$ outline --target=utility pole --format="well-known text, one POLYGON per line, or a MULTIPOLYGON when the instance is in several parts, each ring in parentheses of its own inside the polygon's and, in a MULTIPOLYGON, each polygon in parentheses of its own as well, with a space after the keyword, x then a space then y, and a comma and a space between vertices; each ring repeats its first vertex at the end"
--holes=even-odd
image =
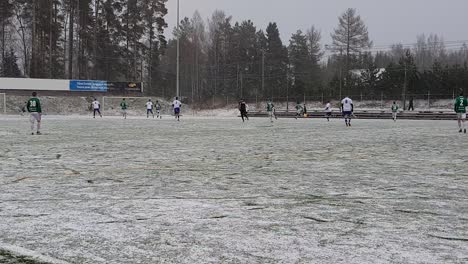
MULTIPOLYGON (((37 45, 36 45, 37 38, 36 29, 37 31, 36 18, 37 14, 35 13, 37 12, 36 8, 36 4, 37 3, 33 2, 32 9, 32 34, 31 61, 30 75, 33 77, 37 77, 36 68, 37 45)), ((3 58, 2 56, 2 60, 3 62, 3 58)))
POLYGON ((404 72, 404 83, 402 97, 403 105, 403 109, 406 109, 406 98, 407 82, 407 63, 405 59, 404 72))
POLYGON ((49 19, 50 26, 49 27, 49 78, 52 79, 53 71, 53 49, 52 45, 53 41, 52 35, 53 33, 52 31, 53 17, 54 3, 51 1, 49 1, 50 8, 49 19))
POLYGON ((287 89, 286 102, 287 100, 286 105, 286 112, 289 112, 289 79, 287 79, 287 89))
MULTIPOLYGON (((236 79, 237 77, 237 91, 239 91, 239 66, 237 63, 236 79)), ((242 93, 240 93, 241 99, 242 97, 242 93)))
POLYGON ((264 84, 265 72, 265 52, 266 51, 262 50, 262 92, 266 91, 265 90, 264 84))
POLYGON ((241 70, 240 75, 240 88, 241 98, 243 98, 243 73, 241 70))
POLYGON ((341 46, 340 47, 340 62, 339 77, 340 81, 339 79, 339 99, 340 101, 343 97, 342 96, 342 60, 343 50, 341 46))
POLYGON ((179 0, 177 0, 177 34, 178 32, 177 41, 177 69, 176 92, 176 96, 179 97, 180 93, 180 51, 180 20, 179 22, 180 9, 179 0))
POLYGON ((68 61, 68 77, 69 79, 73 79, 73 55, 74 39, 73 41, 74 33, 74 14, 75 10, 74 3, 76 1, 71 1, 70 4, 70 8, 69 15, 70 13, 69 20, 69 30, 68 34, 69 34, 68 61))

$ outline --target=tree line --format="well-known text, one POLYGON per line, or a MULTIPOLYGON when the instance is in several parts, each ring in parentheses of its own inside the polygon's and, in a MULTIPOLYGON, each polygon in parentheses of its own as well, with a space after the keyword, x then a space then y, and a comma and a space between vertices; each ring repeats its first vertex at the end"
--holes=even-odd
POLYGON ((0 32, 1 40, 1 72, 2 76, 60 79, 80 79, 122 81, 140 81, 146 79, 156 79, 160 78, 158 70, 160 59, 165 50, 166 40, 163 33, 167 25, 164 18, 168 11, 166 7, 167 0, 37 0, 33 1, 25 0, 1 0, 0 32))
POLYGON ((313 26, 304 30, 297 30, 286 43, 281 39, 279 26, 274 22, 269 23, 265 29, 258 28, 251 20, 235 21, 223 11, 217 10, 206 20, 196 11, 191 18, 182 18, 179 28, 173 28, 172 37, 166 40, 164 32, 167 27, 165 17, 167 13, 166 0, 2 0, 0 27, 1 75, 13 77, 86 79, 116 81, 144 81, 147 94, 169 97, 175 96, 176 78, 177 44, 180 49, 180 93, 184 100, 210 105, 226 98, 236 100, 240 98, 263 100, 269 98, 276 100, 298 100, 305 97, 321 96, 327 99, 361 95, 368 99, 390 98, 397 99, 429 93, 446 98, 468 87, 468 46, 462 41, 446 41, 438 35, 419 35, 413 44, 394 44, 383 46, 374 45, 370 39, 366 24, 354 8, 347 9, 338 17, 337 26, 331 34, 332 43, 324 46, 320 30, 313 26))

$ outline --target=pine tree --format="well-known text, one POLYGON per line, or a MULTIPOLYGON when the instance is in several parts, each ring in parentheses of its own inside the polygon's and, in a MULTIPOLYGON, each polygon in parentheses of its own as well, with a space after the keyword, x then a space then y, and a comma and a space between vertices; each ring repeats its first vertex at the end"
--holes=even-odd
POLYGON ((239 59, 240 83, 242 92, 240 97, 246 97, 250 98, 256 96, 258 92, 258 88, 262 84, 256 76, 260 75, 258 68, 259 63, 261 60, 261 52, 256 51, 257 43, 257 30, 252 21, 248 20, 241 22, 239 29, 240 47, 239 59))
POLYGON ((310 86, 310 90, 317 92, 321 89, 323 90, 322 86, 323 80, 323 74, 322 70, 320 66, 320 62, 324 54, 322 50, 320 42, 321 40, 321 32, 314 27, 316 26, 312 26, 306 33, 307 38, 308 52, 308 57, 310 61, 310 66, 308 80, 308 85, 310 86))
POLYGON ((18 65, 18 59, 14 52, 14 51, 11 47, 10 52, 5 53, 5 57, 3 58, 2 65, 1 69, 2 69, 0 76, 7 77, 22 77, 22 74, 20 69, 18 65))
POLYGON ((288 50, 283 44, 281 40, 279 31, 276 23, 270 23, 266 29, 267 45, 265 67, 266 81, 265 79, 266 87, 265 86, 266 92, 265 96, 272 98, 274 97, 279 98, 286 96, 287 77, 288 59, 288 50))
POLYGON ((61 56, 60 30, 63 26, 63 18, 60 13, 61 2, 57 0, 38 0, 33 2, 32 11, 33 15, 32 32, 32 44, 31 73, 31 77, 36 78, 58 78, 62 77, 63 61, 60 60, 61 56))
POLYGON ((302 98, 302 96, 306 94, 308 84, 309 84, 308 80, 309 74, 311 70, 312 64, 310 59, 308 47, 307 38, 302 31, 298 30, 291 38, 289 48, 289 52, 290 72, 293 80, 292 87, 292 94, 297 98, 302 98))
POLYGON ((157 94, 157 90, 162 90, 164 84, 157 80, 163 79, 163 76, 160 72, 161 68, 160 65, 161 57, 163 54, 167 44, 166 40, 163 34, 164 29, 167 25, 164 18, 168 11, 165 6, 166 0, 161 0, 157 1, 151 0, 144 0, 143 3, 144 9, 143 18, 145 30, 144 30, 148 43, 144 50, 144 54, 146 58, 146 64, 148 88, 146 89, 149 94, 157 94))

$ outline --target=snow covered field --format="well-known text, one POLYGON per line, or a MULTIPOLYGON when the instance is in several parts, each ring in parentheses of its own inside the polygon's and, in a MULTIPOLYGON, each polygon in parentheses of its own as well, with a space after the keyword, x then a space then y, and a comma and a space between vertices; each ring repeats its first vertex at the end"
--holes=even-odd
POLYGON ((252 119, 244 124, 237 118, 203 118, 183 117, 179 123, 167 116, 160 120, 133 118, 125 120, 115 117, 94 120, 85 116, 45 116, 42 136, 30 136, 27 117, 0 116, 0 251, 5 245, 14 246, 69 263, 360 263, 468 263, 468 135, 458 134, 456 123, 441 121, 416 121, 354 120, 352 128, 346 128, 342 121, 280 119, 272 125, 265 119, 252 119))

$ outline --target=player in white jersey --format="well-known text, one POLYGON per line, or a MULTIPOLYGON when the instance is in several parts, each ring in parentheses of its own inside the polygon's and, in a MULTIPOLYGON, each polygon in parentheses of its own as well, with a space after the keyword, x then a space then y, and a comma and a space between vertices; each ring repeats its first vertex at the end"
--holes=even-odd
POLYGON ((172 105, 174 110, 175 118, 178 120, 176 121, 180 121, 180 109, 182 104, 181 103, 178 98, 177 96, 174 101, 172 105))
POLYGON ((325 107, 325 110, 327 121, 329 121, 332 114, 332 112, 331 103, 328 101, 325 107))
POLYGON ((351 126, 351 116, 353 115, 354 107, 352 100, 348 97, 347 97, 343 99, 341 103, 342 113, 344 117, 347 128, 351 126))
POLYGON ((102 115, 100 109, 101 107, 99 102, 95 97, 92 103, 93 113, 93 118, 96 118, 96 113, 98 113, 102 119, 102 115))
POLYGON ((146 104, 147 114, 147 118, 149 118, 149 114, 151 113, 153 118, 156 116, 154 116, 153 107, 153 102, 151 100, 150 98, 146 104))

